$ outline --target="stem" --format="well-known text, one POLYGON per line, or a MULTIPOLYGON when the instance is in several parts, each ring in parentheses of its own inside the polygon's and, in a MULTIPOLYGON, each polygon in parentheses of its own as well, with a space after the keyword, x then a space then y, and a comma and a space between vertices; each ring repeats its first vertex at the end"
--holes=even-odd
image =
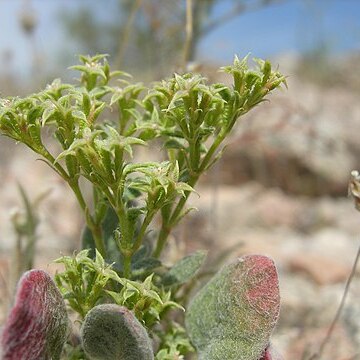
POLYGON ((121 237, 118 243, 119 250, 124 257, 123 269, 125 277, 129 278, 131 274, 131 260, 133 252, 132 249, 132 235, 130 238, 129 225, 126 210, 120 194, 117 194, 115 199, 116 205, 114 208, 116 212, 119 222, 121 237))
POLYGON ((104 258, 106 255, 106 250, 104 240, 102 234, 102 230, 101 225, 97 224, 94 220, 92 216, 88 212, 88 208, 85 201, 80 188, 78 180, 74 181, 69 180, 68 183, 75 195, 82 209, 85 214, 86 223, 90 230, 93 236, 96 248, 104 258))
POLYGON ((186 37, 184 49, 183 61, 183 65, 184 69, 185 69, 190 57, 190 49, 192 48, 193 34, 193 5, 192 0, 186 0, 186 37))
POLYGON ((48 161, 63 179, 68 183, 70 187, 73 191, 78 201, 80 206, 85 213, 87 207, 79 186, 77 178, 70 178, 69 176, 62 166, 57 162, 56 162, 54 157, 46 150, 40 154, 45 157, 48 161))
POLYGON ((50 163, 52 168, 67 182, 69 182, 69 176, 62 166, 57 162, 56 162, 54 157, 44 148, 44 151, 38 152, 37 153, 41 155, 50 163))
POLYGON ((78 180, 74 181, 73 181, 69 179, 67 182, 74 193, 82 210, 85 212, 86 212, 87 208, 87 206, 83 196, 81 190, 79 186, 78 180))
POLYGON ((123 269, 124 277, 129 279, 131 275, 131 255, 129 254, 124 254, 124 255, 123 269))
POLYGON ((62 177, 69 185, 71 189, 75 195, 78 202, 81 208, 85 215, 86 224, 90 230, 95 242, 96 249, 100 252, 101 256, 106 257, 106 252, 104 240, 102 236, 102 230, 100 225, 95 222, 93 218, 88 212, 89 210, 79 185, 79 178, 70 178, 64 169, 60 164, 56 162, 53 156, 48 152, 42 155, 53 165, 62 177))
POLYGON ((82 210, 85 212, 87 208, 86 203, 81 192, 77 178, 70 178, 69 176, 62 166, 57 162, 56 162, 54 157, 46 150, 40 154, 44 157, 53 167, 64 180, 68 183, 70 187, 73 191, 77 199, 82 210))
POLYGON ((102 230, 101 225, 95 224, 91 224, 91 226, 90 227, 88 223, 89 230, 90 229, 93 236, 96 248, 104 258, 106 255, 106 250, 103 238, 102 230))
MULTIPOLYGON (((191 193, 190 191, 186 191, 184 196, 180 199, 171 216, 170 215, 169 224, 171 227, 175 226, 178 220, 179 215, 180 215, 183 208, 191 193)), ((200 173, 196 175, 195 175, 188 180, 188 184, 192 187, 194 187, 199 179, 200 173)))
POLYGON ((89 228, 92 234, 94 239, 95 245, 97 249, 104 258, 106 255, 106 251, 104 241, 102 237, 102 230, 100 225, 95 223, 93 218, 88 212, 88 208, 80 188, 78 178, 70 178, 69 176, 63 168, 59 163, 55 161, 54 157, 47 151, 42 154, 55 168, 58 172, 68 184, 72 190, 75 195, 80 206, 85 215, 86 223, 89 228))
POLYGON ((119 40, 119 47, 117 55, 114 66, 118 69, 120 68, 122 63, 126 47, 128 44, 129 37, 130 33, 136 14, 140 7, 142 3, 142 0, 137 0, 133 2, 133 5, 128 16, 124 31, 122 35, 119 40))
POLYGON ((131 246, 131 239, 129 239, 129 234, 127 216, 124 205, 122 201, 123 200, 118 200, 115 209, 118 217, 120 228, 120 229, 122 236, 122 245, 125 249, 129 249, 131 246))
POLYGON ((159 258, 161 254, 166 242, 171 230, 170 226, 169 228, 163 221, 162 225, 157 241, 155 251, 154 249, 153 255, 155 258, 159 258))
POLYGON ((144 219, 142 224, 138 235, 135 242, 134 243, 132 249, 133 253, 134 253, 139 249, 141 245, 147 229, 154 216, 154 212, 148 212, 144 219))
POLYGON ((88 208, 85 201, 79 186, 78 180, 74 181, 69 180, 68 183, 75 195, 77 199, 80 206, 85 214, 86 223, 91 232, 93 236, 96 248, 104 258, 106 255, 106 250, 104 242, 102 235, 102 230, 101 225, 95 223, 94 219, 88 212, 88 208))
POLYGON ((228 133, 228 131, 223 131, 218 135, 206 154, 199 168, 199 171, 200 173, 206 170, 206 168, 210 163, 212 159, 213 156, 228 133))
POLYGON ((68 183, 74 193, 79 204, 85 215, 86 224, 90 230, 92 235, 94 239, 96 249, 98 250, 102 257, 106 257, 106 250, 104 240, 102 235, 102 231, 101 226, 95 222, 93 217, 89 214, 89 210, 87 206, 79 185, 79 180, 77 179, 74 181, 69 180, 68 183))
MULTIPOLYGON (((226 136, 226 132, 221 133, 215 140, 206 154, 200 165, 197 173, 191 177, 188 183, 191 187, 195 186, 201 174, 204 172, 211 161, 214 154, 226 136)), ((169 222, 170 225, 175 225, 178 217, 180 214, 191 192, 186 192, 184 197, 181 198, 179 202, 171 216, 169 222)))
POLYGON ((199 159, 200 152, 199 149, 199 145, 196 139, 193 139, 189 140, 190 161, 191 171, 195 173, 196 172, 198 171, 199 159))
MULTIPOLYGON (((176 224, 186 202, 191 192, 187 191, 183 197, 179 201, 173 212, 166 222, 163 217, 163 222, 160 231, 155 250, 154 251, 153 256, 157 258, 160 256, 165 245, 168 237, 172 229, 176 224)), ((188 184, 192 187, 194 187, 199 178, 200 173, 190 178, 188 184)))

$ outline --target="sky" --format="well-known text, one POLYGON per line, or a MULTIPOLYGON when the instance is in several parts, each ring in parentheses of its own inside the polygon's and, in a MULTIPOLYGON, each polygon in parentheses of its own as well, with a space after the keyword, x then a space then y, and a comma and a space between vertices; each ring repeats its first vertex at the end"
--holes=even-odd
MULTIPOLYGON (((231 61, 235 53, 241 56, 250 52, 257 57, 269 57, 279 54, 309 51, 315 48, 324 40, 333 54, 360 50, 360 0, 280 0, 278 4, 266 7, 256 11, 248 12, 231 20, 204 38, 201 44, 199 57, 202 59, 223 62, 231 61)), ((19 17, 22 7, 31 0, 0 0, 0 53, 1 69, 6 70, 8 58, 3 55, 12 53, 12 69, 21 75, 28 73, 31 69, 31 45, 19 26, 19 17)), ((75 11, 80 5, 96 3, 96 0, 32 0, 31 3, 37 14, 38 26, 36 30, 36 47, 48 61, 56 61, 52 57, 56 55, 59 44, 66 44, 67 40, 62 30, 59 18, 59 12, 63 9, 69 9, 75 11)), ((108 0, 102 0, 102 6, 97 7, 97 16, 106 18, 112 15, 111 7, 117 2, 108 0)), ((227 11, 232 4, 231 0, 220 0, 211 16, 215 17, 227 11)))
MULTIPOLYGON (((326 42, 332 52, 337 53, 347 51, 360 50, 360 0, 286 0, 272 6, 264 7, 256 11, 246 13, 232 20, 213 33, 204 40, 201 48, 203 54, 207 53, 216 58, 227 61, 234 51, 244 54, 250 52, 259 57, 265 57, 288 52, 299 52, 310 51, 322 41, 326 42)), ((224 0, 215 10, 219 13, 231 5, 224 0)))

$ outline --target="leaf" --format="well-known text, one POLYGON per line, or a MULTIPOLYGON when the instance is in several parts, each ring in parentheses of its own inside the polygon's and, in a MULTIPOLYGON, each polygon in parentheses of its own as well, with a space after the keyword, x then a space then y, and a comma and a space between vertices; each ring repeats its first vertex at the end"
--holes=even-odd
POLYGON ((126 112, 130 114, 137 122, 140 122, 142 119, 142 117, 139 111, 135 109, 131 108, 127 109, 126 108, 126 112))
POLYGON ((135 271, 143 270, 144 271, 150 271, 162 265, 161 261, 155 258, 148 257, 140 260, 136 262, 132 263, 132 269, 135 271))
POLYGON ((152 342, 146 330, 136 318, 132 312, 125 307, 113 304, 103 304, 95 307, 88 313, 82 326, 81 331, 82 345, 87 356, 92 359, 113 360, 153 360, 154 356, 152 348, 152 342))
POLYGON ((195 191, 191 186, 184 182, 180 182, 175 184, 177 185, 175 186, 178 193, 179 193, 183 196, 185 196, 185 192, 195 192, 195 191))
POLYGON ((64 301, 58 289, 48 274, 41 270, 32 270, 25 273, 20 280, 17 289, 15 304, 5 324, 1 339, 3 360, 20 359, 34 360, 43 359, 50 359, 59 360, 63 346, 68 336, 69 322, 64 301))
POLYGON ((207 255, 207 251, 198 251, 185 257, 176 263, 164 276, 162 280, 163 284, 166 286, 180 285, 185 283, 195 276, 203 264, 205 260, 207 255))
POLYGON ((123 89, 119 88, 116 88, 111 98, 110 102, 110 106, 111 106, 115 103, 119 101, 123 96, 123 89))
POLYGON ((87 122, 87 120, 86 116, 84 112, 79 110, 73 110, 72 113, 72 117, 82 121, 85 123, 87 122))
POLYGON ((158 134, 157 130, 153 128, 148 128, 145 126, 137 126, 137 130, 141 131, 140 132, 138 136, 138 138, 144 141, 148 141, 154 139, 158 134))
POLYGON ((172 149, 185 150, 186 148, 185 142, 180 140, 181 139, 170 138, 170 139, 165 141, 164 146, 164 147, 168 149, 172 149))
POLYGON ((274 262, 265 256, 257 255, 249 255, 238 259, 220 270, 195 296, 187 309, 185 323, 190 339, 197 349, 199 356, 199 360, 215 360, 219 359, 236 360, 240 358, 244 360, 257 360, 261 359, 270 341, 270 337, 279 316, 280 302, 279 286, 277 272, 274 262))
POLYGON ((125 165, 123 172, 124 176, 126 176, 131 173, 138 172, 144 172, 145 174, 145 170, 149 170, 160 167, 159 166, 159 163, 155 162, 145 162, 141 163, 130 163, 125 165))

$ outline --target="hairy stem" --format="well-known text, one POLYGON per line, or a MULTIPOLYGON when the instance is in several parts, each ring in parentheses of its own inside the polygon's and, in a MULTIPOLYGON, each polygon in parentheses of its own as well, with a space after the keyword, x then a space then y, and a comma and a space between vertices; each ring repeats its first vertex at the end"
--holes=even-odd
POLYGON ((104 242, 102 229, 101 225, 97 224, 94 224, 90 227, 89 227, 92 233, 94 240, 96 248, 104 258, 106 255, 106 250, 104 242))
POLYGON ((86 212, 87 210, 87 206, 84 198, 81 191, 78 181, 73 181, 69 179, 68 182, 69 185, 75 195, 80 206, 83 211, 86 212))
POLYGON ((138 249, 139 249, 142 243, 148 227, 154 216, 154 213, 150 211, 149 211, 145 217, 142 224, 138 235, 134 243, 132 249, 134 254, 138 249))
POLYGON ((153 255, 155 258, 159 258, 166 243, 166 242, 171 230, 171 228, 169 227, 163 222, 161 227, 157 241, 155 251, 154 249, 153 255))
POLYGON ((88 207, 81 191, 78 178, 70 178, 69 176, 63 168, 59 163, 55 161, 54 157, 47 151, 42 154, 55 168, 59 174, 68 184, 72 190, 75 195, 78 202, 82 210, 85 214, 86 223, 92 234, 95 242, 95 246, 102 256, 105 257, 106 255, 106 251, 104 241, 102 235, 102 230, 100 225, 95 223, 94 219, 88 212, 88 207))
POLYGON ((87 225, 91 232, 93 236, 96 248, 104 258, 106 255, 106 250, 103 237, 101 225, 96 223, 93 218, 88 212, 88 208, 85 201, 80 188, 78 180, 74 181, 69 180, 68 182, 76 197, 82 209, 86 215, 85 217, 87 225))
POLYGON ((123 273, 125 278, 130 279, 131 275, 131 260, 132 256, 131 253, 123 253, 124 257, 123 266, 123 273))
MULTIPOLYGON (((162 224, 157 241, 156 247, 154 251, 153 256, 157 258, 160 257, 169 235, 174 226, 177 224, 179 217, 190 195, 191 191, 186 191, 184 196, 180 198, 179 202, 172 213, 167 220, 163 218, 162 220, 162 224)), ((193 188, 198 181, 200 173, 191 177, 188 183, 193 188)))

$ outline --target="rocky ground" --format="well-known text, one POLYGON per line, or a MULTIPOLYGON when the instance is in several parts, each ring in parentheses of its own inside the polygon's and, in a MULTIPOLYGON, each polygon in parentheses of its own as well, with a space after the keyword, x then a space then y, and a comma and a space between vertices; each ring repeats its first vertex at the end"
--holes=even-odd
MULTIPOLYGON (((360 142, 358 138, 360 127, 360 107, 356 93, 340 88, 320 88, 289 77, 289 92, 283 92, 246 119, 243 125, 235 131, 223 160, 207 177, 198 189, 200 197, 193 196, 191 201, 198 209, 175 234, 172 248, 177 257, 198 248, 209 248, 209 263, 215 263, 220 256, 227 254, 227 259, 250 253, 266 254, 274 258, 278 266, 282 299, 281 317, 273 341, 279 352, 287 359, 308 359, 310 354, 316 352, 336 312, 360 242, 360 214, 355 210, 351 199, 347 198, 347 187, 350 171, 359 167, 360 142)), ((69 253, 77 247, 82 224, 81 215, 71 193, 49 168, 21 147, 5 139, 0 139, 0 325, 4 318, 11 290, 14 259, 12 256, 15 238, 11 222, 11 213, 21 204, 16 185, 17 180, 23 185, 32 199, 51 188, 51 191, 39 208, 40 223, 38 231, 39 241, 35 266, 54 272, 56 267, 50 262, 62 252, 69 253)), ((360 359, 360 267, 352 283, 345 309, 321 358, 341 360, 360 359)))

